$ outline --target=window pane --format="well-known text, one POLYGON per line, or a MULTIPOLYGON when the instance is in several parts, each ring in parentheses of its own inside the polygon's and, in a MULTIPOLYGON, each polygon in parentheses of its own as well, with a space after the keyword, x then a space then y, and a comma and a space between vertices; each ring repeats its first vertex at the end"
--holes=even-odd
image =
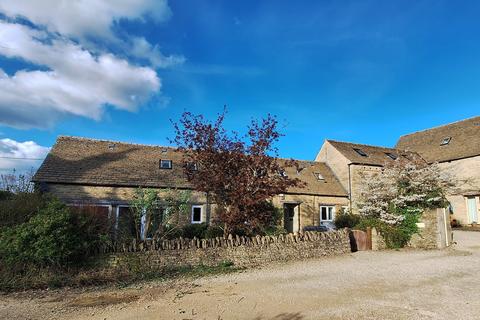
POLYGON ((333 220, 333 207, 328 207, 328 220, 333 220))
POLYGON ((172 161, 170 160, 161 160, 160 163, 160 168, 164 169, 168 169, 172 168, 172 161))
POLYGON ((193 212, 192 221, 195 222, 201 222, 201 207, 195 207, 193 208, 193 212))
POLYGON ((321 220, 327 220, 327 208, 325 207, 321 207, 321 220))
POLYGON ((117 232, 117 240, 124 240, 136 237, 135 225, 133 213, 129 207, 118 207, 118 211, 117 232))

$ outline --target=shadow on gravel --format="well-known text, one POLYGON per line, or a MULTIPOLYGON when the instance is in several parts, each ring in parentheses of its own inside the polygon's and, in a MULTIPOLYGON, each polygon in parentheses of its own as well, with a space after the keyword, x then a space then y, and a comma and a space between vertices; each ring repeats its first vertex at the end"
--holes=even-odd
POLYGON ((301 320, 305 318, 302 314, 298 312, 299 313, 284 313, 278 314, 278 315, 271 318, 267 318, 259 317, 254 318, 253 320, 301 320))

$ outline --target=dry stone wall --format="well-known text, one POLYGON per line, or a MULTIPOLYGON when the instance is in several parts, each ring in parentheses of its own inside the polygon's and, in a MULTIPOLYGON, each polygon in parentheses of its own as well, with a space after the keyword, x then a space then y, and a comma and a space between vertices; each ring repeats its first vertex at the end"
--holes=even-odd
POLYGON ((226 239, 222 238, 204 239, 179 239, 148 243, 117 248, 109 256, 109 264, 119 267, 127 267, 131 264, 141 264, 143 268, 157 268, 186 265, 199 265, 214 266, 226 261, 232 262, 237 267, 249 267, 262 265, 274 262, 301 260, 348 253, 351 251, 348 230, 330 232, 309 232, 276 236, 236 237, 230 236, 226 239))

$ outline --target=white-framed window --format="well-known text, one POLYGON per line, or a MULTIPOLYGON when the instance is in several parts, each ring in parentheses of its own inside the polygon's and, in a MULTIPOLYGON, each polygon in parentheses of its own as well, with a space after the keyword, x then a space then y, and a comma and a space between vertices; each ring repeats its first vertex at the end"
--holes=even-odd
POLYGON ((202 205, 193 205, 192 208, 191 219, 191 223, 193 224, 197 224, 202 223, 203 207, 202 205))
POLYGON ((160 162, 160 169, 172 169, 172 160, 165 159, 161 159, 160 162))
POLYGON ((118 205, 116 208, 115 230, 117 238, 123 238, 123 237, 127 238, 136 237, 136 228, 134 220, 134 215, 131 207, 127 205, 118 205))
POLYGON ((324 205, 320 206, 320 222, 331 222, 334 220, 335 216, 335 207, 333 206, 324 205))

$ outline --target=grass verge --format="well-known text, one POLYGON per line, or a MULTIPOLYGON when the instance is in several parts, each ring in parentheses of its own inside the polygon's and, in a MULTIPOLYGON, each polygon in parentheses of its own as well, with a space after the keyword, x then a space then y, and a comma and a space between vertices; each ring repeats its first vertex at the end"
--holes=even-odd
POLYGON ((165 268, 144 270, 135 268, 134 270, 111 268, 86 268, 70 269, 48 268, 38 268, 31 266, 19 272, 15 272, 4 267, 0 267, 0 292, 8 293, 8 292, 38 289, 69 287, 83 287, 109 285, 124 287, 138 282, 155 280, 160 281, 177 278, 186 277, 191 277, 195 278, 212 275, 226 274, 243 270, 243 268, 235 267, 230 261, 226 261, 214 266, 198 265, 192 266, 188 265, 182 266, 170 266, 165 268))

